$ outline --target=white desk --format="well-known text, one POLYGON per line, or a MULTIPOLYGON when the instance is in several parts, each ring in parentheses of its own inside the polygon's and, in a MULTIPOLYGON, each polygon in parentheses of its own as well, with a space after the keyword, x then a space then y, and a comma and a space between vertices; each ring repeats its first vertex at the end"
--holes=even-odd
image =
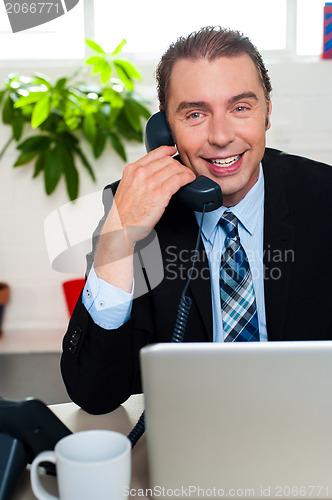
MULTIPOLYGON (((113 412, 105 415, 89 415, 73 403, 68 403, 49 406, 52 410, 65 425, 73 432, 91 429, 108 429, 117 431, 123 433, 127 436, 137 421, 143 410, 143 395, 132 396, 126 402, 113 412)), ((143 435, 132 451, 132 472, 131 487, 137 489, 143 488, 144 490, 148 487, 147 476, 147 466, 145 436, 143 435)), ((29 471, 26 471, 23 478, 16 491, 13 500, 35 500, 30 485, 30 476, 29 471)), ((56 479, 51 476, 44 476, 43 479, 45 486, 49 492, 57 495, 56 479)))

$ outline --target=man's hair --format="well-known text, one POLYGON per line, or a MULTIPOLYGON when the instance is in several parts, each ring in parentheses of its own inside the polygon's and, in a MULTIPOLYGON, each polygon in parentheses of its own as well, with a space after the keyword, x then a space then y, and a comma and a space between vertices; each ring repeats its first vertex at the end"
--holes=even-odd
POLYGON ((272 88, 269 76, 261 55, 251 41, 240 32, 217 26, 209 26, 192 33, 185 37, 178 38, 176 42, 170 45, 168 49, 163 55, 159 63, 156 71, 157 87, 159 101, 162 109, 166 110, 169 95, 170 79, 173 67, 177 60, 184 59, 194 60, 205 58, 212 61, 220 57, 231 57, 246 54, 251 58, 257 69, 258 75, 262 85, 268 110, 270 95, 272 88))

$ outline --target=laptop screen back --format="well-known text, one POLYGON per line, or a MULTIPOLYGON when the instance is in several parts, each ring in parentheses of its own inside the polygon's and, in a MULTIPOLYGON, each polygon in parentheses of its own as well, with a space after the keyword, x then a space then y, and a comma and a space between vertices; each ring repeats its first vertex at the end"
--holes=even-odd
POLYGON ((182 498, 195 498, 248 497, 256 499, 271 498, 332 498, 332 342, 273 342, 267 343, 208 343, 158 344, 141 349, 141 359, 146 411, 146 427, 150 484, 153 497, 182 498))

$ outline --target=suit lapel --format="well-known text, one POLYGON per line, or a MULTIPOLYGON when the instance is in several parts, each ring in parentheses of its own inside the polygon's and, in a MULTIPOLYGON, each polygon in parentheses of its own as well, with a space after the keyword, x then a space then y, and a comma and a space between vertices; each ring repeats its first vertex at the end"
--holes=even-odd
MULTIPOLYGON (((179 261, 182 268, 182 274, 188 277, 192 264, 192 259, 194 255, 197 257, 189 288, 192 299, 198 310, 204 324, 206 337, 206 341, 213 341, 213 335, 212 307, 211 292, 211 285, 209 268, 209 264, 202 240, 200 238, 199 248, 197 254, 194 253, 199 228, 194 213, 186 209, 182 205, 178 207, 181 212, 181 217, 172 218, 173 240, 172 244, 180 250, 180 255, 179 261), (184 251, 182 259, 181 257, 181 250, 184 251)), ((184 287, 185 283, 183 280, 179 286, 184 287)))
POLYGON ((200 242, 198 254, 198 259, 195 264, 194 277, 190 284, 190 289, 192 292, 193 300, 195 300, 197 307, 200 313, 205 326, 207 338, 208 341, 213 341, 212 305, 211 290, 211 284, 209 266, 202 239, 200 239, 200 242))
POLYGON ((294 228, 290 221, 290 217, 289 210, 284 190, 278 174, 279 171, 276 162, 272 163, 270 159, 270 153, 268 149, 262 162, 263 166, 265 187, 264 220, 264 254, 263 258, 264 272, 264 283, 266 316, 268 340, 283 340, 283 333, 289 286, 290 275, 292 260, 294 255, 293 242, 293 238, 294 228))

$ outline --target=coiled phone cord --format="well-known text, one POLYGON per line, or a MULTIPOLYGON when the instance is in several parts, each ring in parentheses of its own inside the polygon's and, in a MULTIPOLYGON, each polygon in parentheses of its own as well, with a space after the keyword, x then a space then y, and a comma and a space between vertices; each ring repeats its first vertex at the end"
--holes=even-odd
MULTIPOLYGON (((197 258, 199 245, 202 229, 206 206, 204 202, 202 213, 196 244, 194 255, 195 255, 195 259, 193 261, 192 266, 189 272, 187 281, 181 296, 180 304, 179 305, 174 329, 171 342, 182 342, 183 340, 192 303, 192 299, 186 295, 190 282, 197 258)), ((145 431, 145 412, 143 411, 138 421, 128 436, 132 447, 133 448, 145 431)))
POLYGON ((135 425, 131 432, 129 433, 128 437, 131 442, 132 449, 134 447, 137 442, 143 434, 145 430, 145 412, 143 411, 138 421, 135 425))

